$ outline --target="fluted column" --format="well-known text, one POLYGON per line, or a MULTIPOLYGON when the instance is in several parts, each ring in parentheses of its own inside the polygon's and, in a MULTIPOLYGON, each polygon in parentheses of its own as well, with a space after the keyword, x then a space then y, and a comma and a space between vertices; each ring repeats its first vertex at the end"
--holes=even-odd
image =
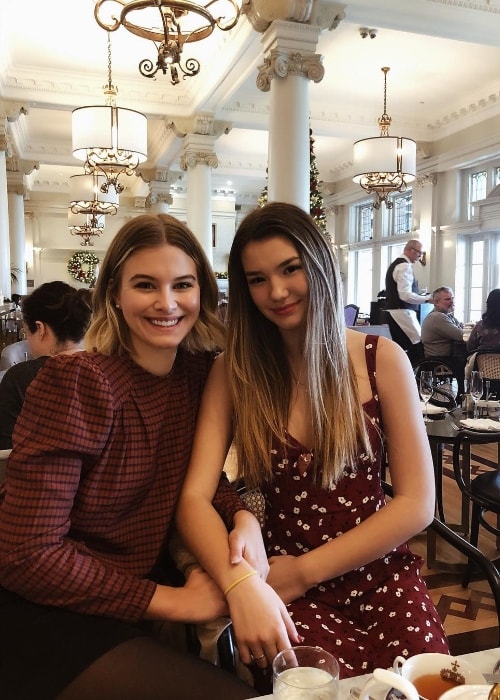
POLYGON ((321 55, 315 53, 320 32, 325 28, 334 29, 343 17, 343 5, 327 3, 319 0, 247 0, 244 4, 245 11, 256 31, 263 32, 264 62, 260 67, 256 85, 264 92, 270 91, 269 149, 268 158, 268 200, 283 201, 296 204, 309 212, 310 200, 309 86, 309 81, 320 82, 325 74, 321 55))
POLYGON ((0 123, 0 296, 5 296, 10 298, 11 291, 10 262, 9 227, 8 208, 7 179, 6 166, 7 137, 5 127, 0 123))
POLYGON ((9 297, 11 296, 11 279, 10 275, 11 259, 9 236, 9 211, 7 177, 7 158, 11 156, 10 137, 8 131, 8 123, 17 121, 21 114, 27 114, 27 109, 22 103, 0 100, 0 289, 3 295, 9 297))
POLYGON ((215 150, 215 142, 221 134, 230 132, 231 124, 215 120, 211 114, 201 114, 191 119, 177 119, 170 125, 176 134, 183 138, 183 150, 180 162, 181 169, 187 172, 187 191, 186 208, 187 224, 200 241, 209 260, 213 263, 212 234, 212 201, 211 170, 218 167, 218 160, 215 150))
POLYGON ((27 294, 26 271, 26 236, 24 216, 24 200, 29 198, 29 193, 26 187, 25 178, 34 169, 38 169, 39 164, 35 162, 22 160, 15 158, 7 158, 7 180, 10 248, 10 266, 14 270, 17 280, 14 284, 16 293, 27 294))

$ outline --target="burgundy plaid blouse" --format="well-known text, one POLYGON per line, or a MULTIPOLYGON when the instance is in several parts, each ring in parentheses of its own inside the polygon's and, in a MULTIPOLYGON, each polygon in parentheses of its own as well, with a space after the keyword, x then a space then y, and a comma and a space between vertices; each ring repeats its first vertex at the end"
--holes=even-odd
MULTIPOLYGON (((154 592, 155 583, 146 578, 156 564, 168 530, 189 459, 199 401, 213 357, 208 353, 191 355, 179 349, 172 372, 165 378, 153 376, 128 358, 91 353, 55 356, 49 359, 30 386, 13 435, 14 448, 9 461, 5 496, 0 508, 0 585, 34 602, 134 622, 141 620, 154 592)), ((222 480, 215 502, 227 521, 243 506, 228 483, 222 480)))

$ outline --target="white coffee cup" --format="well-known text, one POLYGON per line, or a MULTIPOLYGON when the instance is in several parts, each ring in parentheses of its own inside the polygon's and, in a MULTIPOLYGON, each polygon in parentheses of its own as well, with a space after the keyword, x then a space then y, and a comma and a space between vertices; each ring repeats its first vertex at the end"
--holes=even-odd
POLYGON ((464 683, 469 685, 485 683, 484 676, 468 662, 445 654, 435 653, 422 653, 406 659, 401 656, 396 657, 393 666, 393 670, 375 669, 372 679, 367 680, 361 691, 360 700, 368 700, 369 695, 373 693, 375 686, 385 685, 387 689, 394 688, 400 691, 410 700, 419 700, 419 693, 413 682, 425 675, 439 674, 444 670, 459 674, 464 683))

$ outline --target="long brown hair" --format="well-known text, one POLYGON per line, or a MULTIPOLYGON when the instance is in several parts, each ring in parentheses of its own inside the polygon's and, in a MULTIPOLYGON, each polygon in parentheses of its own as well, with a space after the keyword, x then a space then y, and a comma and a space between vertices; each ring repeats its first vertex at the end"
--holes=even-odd
POLYGON ((106 354, 132 352, 129 329, 122 315, 116 312, 114 300, 118 291, 124 262, 135 252, 141 249, 156 247, 167 244, 177 247, 187 254, 195 263, 200 289, 200 316, 180 346, 191 352, 206 350, 217 350, 223 348, 225 343, 225 328, 216 315, 218 298, 218 289, 215 277, 208 260, 200 244, 187 226, 172 216, 166 214, 137 216, 123 225, 112 241, 103 261, 93 294, 93 305, 94 311, 92 323, 85 337, 86 349, 99 351, 106 354))
POLYGON ((346 467, 353 468, 361 451, 373 458, 354 371, 347 352, 340 271, 331 245, 308 214, 294 205, 275 202, 253 211, 241 222, 231 248, 228 267, 229 291, 227 367, 235 408, 235 442, 240 473, 251 486, 271 477, 270 454, 274 437, 285 443, 292 382, 284 345, 278 328, 260 313, 251 298, 242 263, 242 251, 248 243, 283 236, 296 247, 309 283, 309 304, 303 356, 308 373, 308 382, 313 426, 315 465, 324 487, 332 487, 346 467))

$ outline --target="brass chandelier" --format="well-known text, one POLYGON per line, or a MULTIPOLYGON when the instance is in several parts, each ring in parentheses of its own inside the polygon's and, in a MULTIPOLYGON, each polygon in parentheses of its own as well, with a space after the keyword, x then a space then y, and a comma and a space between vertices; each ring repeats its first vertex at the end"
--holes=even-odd
POLYGON ((105 105, 95 105, 77 108, 72 113, 72 137, 73 155, 84 162, 84 169, 87 174, 99 173, 104 178, 101 184, 102 192, 107 192, 111 186, 118 195, 125 189, 119 180, 120 174, 132 175, 140 163, 147 159, 147 119, 145 115, 135 110, 115 106, 118 88, 112 83, 111 60, 111 47, 110 36, 108 31, 108 83, 104 87, 105 105))
POLYGON ((200 41, 211 35, 215 28, 225 31, 232 29, 238 22, 241 12, 241 0, 210 0, 203 2, 193 2, 189 0, 97 0, 94 10, 94 15, 99 26, 108 31, 116 31, 121 25, 135 35, 152 41, 157 51, 156 65, 149 57, 139 62, 139 71, 145 77, 154 78, 159 70, 165 75, 169 73, 171 84, 176 85, 183 79, 197 75, 202 67, 196 58, 188 58, 182 65, 181 60, 184 44, 200 41))
POLYGON ((76 213, 72 212, 70 207, 68 211, 68 227, 71 234, 81 238, 80 246, 93 246, 95 237, 102 235, 105 225, 105 217, 103 214, 91 213, 76 213))
POLYGON ((102 234, 104 227, 105 215, 116 215, 119 204, 119 198, 115 189, 105 189, 105 175, 94 172, 94 173, 71 176, 69 180, 70 192, 70 206, 68 210, 68 227, 72 235, 81 236, 81 246, 92 246, 94 238, 102 234))
POLYGON ((392 119, 387 113, 387 74, 391 68, 385 67, 381 68, 384 75, 384 88, 383 113, 378 121, 381 136, 359 140, 353 144, 353 164, 355 173, 353 180, 369 193, 374 193, 377 197, 372 206, 378 210, 383 201, 388 209, 392 209, 393 204, 388 198, 391 193, 405 191, 407 187, 416 178, 416 142, 409 138, 390 136, 389 129, 392 119))

